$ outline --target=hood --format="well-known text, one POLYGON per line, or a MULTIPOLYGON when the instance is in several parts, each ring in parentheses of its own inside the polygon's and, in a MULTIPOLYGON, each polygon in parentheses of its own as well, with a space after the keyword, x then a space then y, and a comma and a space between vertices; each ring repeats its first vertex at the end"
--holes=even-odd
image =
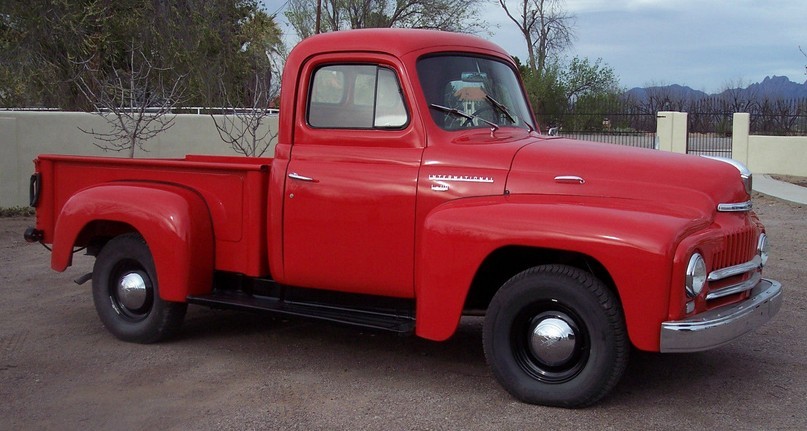
POLYGON ((525 146, 515 155, 506 187, 511 194, 534 194, 617 199, 642 201, 650 207, 666 212, 685 213, 690 216, 711 218, 720 203, 740 203, 750 199, 737 169, 727 163, 702 157, 608 144, 560 139, 543 139, 525 146))

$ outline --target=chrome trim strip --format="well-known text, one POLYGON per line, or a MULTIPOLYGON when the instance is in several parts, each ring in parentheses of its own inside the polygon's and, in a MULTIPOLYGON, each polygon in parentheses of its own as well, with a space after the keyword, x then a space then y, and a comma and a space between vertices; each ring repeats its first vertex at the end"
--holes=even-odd
POLYGON ((433 181, 441 181, 464 182, 487 183, 494 183, 494 178, 486 176, 455 175, 439 174, 431 174, 428 176, 428 180, 433 181))
POLYGON ((752 210, 753 206, 752 201, 748 201, 739 203, 722 203, 718 204, 717 209, 720 212, 746 212, 752 210))
POLYGON ((761 259, 759 255, 757 255, 750 261, 737 265, 716 270, 711 272, 708 277, 708 281, 718 281, 733 276, 742 274, 757 269, 761 267, 761 259))
POLYGON ((700 155, 702 157, 723 162, 731 165, 735 167, 740 173, 742 182, 743 182, 745 189, 748 194, 752 194, 752 188, 753 176, 750 170, 742 163, 733 159, 724 157, 714 156, 700 155))
POLYGON ((706 350, 720 346, 762 325, 772 318, 780 309, 782 302, 782 286, 778 281, 763 279, 753 290, 750 298, 742 302, 708 311, 683 320, 662 322, 660 333, 660 352, 692 352, 706 350))
POLYGON ((729 164, 733 166, 740 172, 741 176, 746 177, 750 177, 752 174, 750 170, 742 163, 733 159, 724 157, 716 156, 700 155, 703 157, 709 159, 723 162, 729 164))
POLYGON ((584 184, 585 180, 581 177, 577 176, 557 176, 553 179, 559 183, 565 183, 584 184))
POLYGON ((748 280, 735 285, 729 286, 716 290, 710 292, 706 297, 707 301, 720 298, 753 289, 758 284, 761 279, 761 275, 759 272, 755 272, 748 280))

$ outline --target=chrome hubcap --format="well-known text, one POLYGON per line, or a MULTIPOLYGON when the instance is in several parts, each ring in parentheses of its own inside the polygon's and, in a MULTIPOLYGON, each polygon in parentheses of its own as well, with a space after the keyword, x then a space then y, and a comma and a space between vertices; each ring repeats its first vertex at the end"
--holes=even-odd
POLYGON ((577 344, 575 330, 567 321, 560 317, 552 316, 537 320, 533 325, 529 334, 529 348, 533 356, 541 362, 551 367, 561 366, 568 362, 575 354, 577 344))
POLYGON ((132 310, 137 310, 145 305, 147 298, 147 287, 146 282, 143 276, 136 272, 128 272, 119 279, 117 286, 117 297, 120 304, 127 309, 132 310))

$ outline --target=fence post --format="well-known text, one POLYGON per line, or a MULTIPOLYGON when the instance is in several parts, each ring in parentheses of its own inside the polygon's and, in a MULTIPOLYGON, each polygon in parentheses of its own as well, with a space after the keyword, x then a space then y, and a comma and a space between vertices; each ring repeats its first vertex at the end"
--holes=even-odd
POLYGON ((686 154, 687 150, 687 113, 683 113, 670 111, 659 111, 657 117, 656 148, 663 151, 675 152, 679 153, 686 154))
POLYGON ((732 130, 732 158, 748 166, 748 158, 750 127, 750 113, 733 113, 732 130))

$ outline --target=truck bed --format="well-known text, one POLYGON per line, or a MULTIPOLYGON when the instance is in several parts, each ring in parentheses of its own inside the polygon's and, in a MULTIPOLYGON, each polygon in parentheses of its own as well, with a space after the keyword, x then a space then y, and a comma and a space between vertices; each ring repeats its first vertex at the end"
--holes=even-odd
POLYGON ((182 159, 133 159, 55 155, 41 155, 35 160, 38 174, 32 177, 31 190, 32 200, 37 199, 37 228, 44 233, 43 242, 52 244, 55 225, 64 205, 76 192, 102 183, 117 182, 136 182, 172 184, 190 189, 202 196, 209 209, 215 236, 215 265, 217 270, 236 272, 252 276, 268 276, 267 229, 269 204, 268 187, 271 158, 259 158, 189 155, 182 159))

